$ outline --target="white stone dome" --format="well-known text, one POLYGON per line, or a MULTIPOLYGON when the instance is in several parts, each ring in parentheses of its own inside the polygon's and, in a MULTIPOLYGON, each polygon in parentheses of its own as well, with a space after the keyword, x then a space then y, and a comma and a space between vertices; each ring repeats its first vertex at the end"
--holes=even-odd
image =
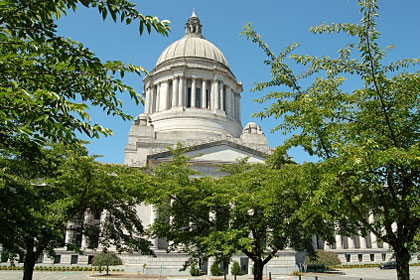
POLYGON ((228 62, 221 51, 213 44, 205 39, 202 35, 202 26, 199 19, 196 15, 193 9, 193 14, 188 20, 185 26, 185 35, 179 40, 173 43, 166 48, 162 53, 157 61, 156 66, 168 61, 181 58, 201 58, 210 60, 212 62, 216 61, 216 62, 220 63, 226 67, 229 68, 228 62))
POLYGON ((260 126, 254 122, 249 122, 244 128, 242 132, 242 134, 264 134, 260 126))
POLYGON ((216 46, 205 39, 201 34, 202 26, 194 10, 192 15, 185 24, 185 33, 183 37, 170 45, 164 50, 157 61, 155 68, 144 78, 145 90, 145 113, 151 117, 147 122, 148 126, 153 126, 155 137, 161 139, 167 139, 176 137, 182 139, 199 139, 207 137, 217 137, 221 135, 229 135, 235 137, 240 137, 242 130, 240 119, 240 94, 242 90, 242 84, 238 82, 230 69, 227 61, 223 54, 216 46))
POLYGON ((208 41, 202 36, 198 36, 191 33, 187 33, 184 37, 168 46, 162 53, 157 61, 156 66, 164 62, 174 59, 178 58, 197 57, 211 60, 216 61, 220 63, 229 68, 228 62, 227 61, 223 54, 215 45, 208 41))

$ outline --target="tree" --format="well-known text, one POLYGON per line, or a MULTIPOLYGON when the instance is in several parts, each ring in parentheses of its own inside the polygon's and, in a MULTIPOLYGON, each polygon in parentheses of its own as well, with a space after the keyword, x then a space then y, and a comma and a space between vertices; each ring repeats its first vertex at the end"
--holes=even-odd
POLYGON ((199 276, 199 269, 197 267, 197 263, 192 263, 190 267, 190 272, 191 276, 199 276))
POLYGON ((106 266, 106 269, 108 275, 109 273, 109 266, 120 265, 122 265, 122 260, 115 254, 111 252, 102 252, 98 254, 92 259, 92 266, 100 266, 98 267, 106 266))
POLYGON ((68 158, 78 153, 63 153, 49 145, 80 143, 77 132, 92 137, 111 134, 111 130, 90 122, 88 106, 97 106, 109 115, 118 116, 124 120, 132 118, 123 112, 119 94, 127 92, 137 104, 143 100, 134 89, 121 81, 127 71, 139 74, 148 72, 142 67, 123 63, 119 61, 102 61, 91 51, 80 43, 57 35, 55 21, 68 10, 83 6, 97 9, 104 19, 109 15, 115 23, 117 19, 127 24, 138 21, 140 36, 146 28, 149 33, 153 30, 165 36, 170 30, 168 21, 161 21, 155 17, 143 15, 137 11, 134 4, 124 0, 106 0, 102 1, 86 0, 20 0, 16 1, 6 0, 0 2, 0 113, 0 190, 1 194, 0 205, 1 215, 0 244, 11 252, 21 254, 25 259, 24 279, 31 279, 36 258, 46 249, 53 253, 52 249, 61 243, 62 233, 67 222, 75 219, 83 233, 97 235, 99 229, 83 226, 82 215, 90 209, 94 211, 108 210, 102 232, 104 236, 100 241, 105 244, 115 243, 118 249, 137 249, 148 253, 148 244, 144 239, 127 237, 119 230, 128 226, 128 232, 143 234, 143 229, 134 211, 133 204, 139 196, 131 187, 112 185, 128 178, 131 170, 122 167, 97 164, 85 154, 75 159, 68 158), (59 169, 71 168, 71 164, 85 169, 74 168, 74 174, 59 169), (102 192, 97 183, 106 178, 104 185, 106 191, 102 192), (68 185, 71 181, 86 189, 80 189, 75 185, 68 185), (111 177, 113 173, 120 175, 119 179, 111 177), (69 188, 63 188, 67 183, 69 188), (59 177, 61 181, 54 181, 59 177))
POLYGON ((220 276, 221 274, 220 264, 217 262, 213 262, 210 269, 211 275, 216 276, 220 276))
POLYGON ((128 251, 133 250, 147 254, 152 253, 150 249, 151 244, 149 240, 145 238, 145 232, 136 211, 136 206, 143 200, 144 193, 142 187, 145 183, 145 177, 140 169, 135 169, 120 165, 101 164, 96 162, 94 157, 89 157, 85 148, 78 145, 71 147, 59 145, 43 150, 41 155, 33 154, 32 160, 28 163, 28 156, 23 157, 1 158, 2 169, 0 175, 0 222, 2 226, 0 230, 0 243, 3 249, 11 253, 18 254, 24 261, 24 280, 32 279, 33 269, 38 257, 45 252, 54 257, 54 249, 65 246, 69 249, 80 251, 81 246, 79 237, 85 234, 91 242, 90 247, 96 247, 98 243, 106 248, 113 246, 119 251, 128 251), (92 215, 103 212, 101 222, 92 223, 92 215), (70 231, 75 238, 65 243, 63 234, 70 231), (70 221, 74 227, 67 226, 70 221))
POLYGON ((324 24, 310 29, 315 34, 343 32, 356 40, 357 45, 350 43, 340 50, 337 58, 291 54, 298 44, 290 45, 277 57, 250 25, 245 26, 243 34, 262 48, 268 57, 265 63, 271 67, 271 81, 257 83, 252 91, 262 91, 272 87, 276 88, 261 98, 258 102, 273 101, 264 111, 254 114, 260 118, 273 117, 281 119, 281 123, 273 129, 291 135, 280 149, 285 150, 293 146, 300 146, 310 154, 319 157, 318 165, 324 195, 316 199, 323 199, 325 209, 336 208, 336 220, 340 223, 341 229, 353 234, 372 232, 382 241, 389 243, 394 251, 397 264, 397 275, 399 280, 409 280, 409 254, 413 253, 414 239, 420 230, 420 152, 419 141, 420 129, 419 114, 420 94, 419 89, 420 73, 410 73, 403 70, 409 66, 420 64, 420 59, 404 59, 388 64, 383 64, 387 48, 381 49, 378 42, 380 33, 375 28, 378 8, 376 0, 358 0, 363 16, 359 24, 324 24), (285 61, 288 57, 294 62, 309 67, 303 73, 296 75, 285 61), (358 77, 361 82, 348 92, 345 87, 345 81, 348 76, 358 77), (301 80, 315 75, 311 85, 304 87, 301 80), (358 56, 352 52, 357 51, 358 56))
POLYGON ((110 135, 112 131, 97 124, 91 124, 88 112, 88 104, 102 108, 105 113, 120 117, 124 120, 131 117, 121 111, 122 104, 117 93, 128 92, 133 100, 138 103, 142 100, 140 95, 131 87, 123 83, 116 75, 124 77, 124 72, 147 73, 143 67, 123 63, 119 61, 102 61, 80 43, 57 35, 55 21, 70 9, 76 10, 79 5, 97 9, 104 19, 109 14, 115 22, 119 19, 127 24, 138 20, 140 34, 146 29, 150 33, 153 27, 160 34, 167 35, 169 30, 168 21, 160 21, 155 17, 143 15, 136 10, 134 4, 124 0, 107 0, 103 1, 77 0, 44 1, 40 0, 8 0, 0 2, 0 104, 2 108, 0 115, 0 136, 1 150, 8 148, 22 149, 26 141, 33 141, 37 143, 54 142, 72 142, 77 139, 76 132, 83 133, 90 137, 97 137, 101 134, 110 135))
POLYGON ((241 273, 241 269, 239 263, 236 261, 233 262, 232 271, 232 275, 236 276, 240 274, 241 273))
POLYGON ((316 265, 320 265, 323 267, 333 266, 336 265, 340 265, 341 263, 336 253, 322 250, 315 250, 315 255, 311 256, 307 256, 305 259, 305 263, 308 264, 316 265))
MULTIPOLYGON (((244 162, 221 168, 228 175, 219 179, 203 177, 199 178, 190 176, 196 172, 189 168, 189 158, 181 154, 186 150, 176 149, 171 162, 162 164, 153 171, 158 185, 153 203, 159 208, 159 214, 153 226, 155 234, 168 240, 171 244, 169 250, 183 250, 194 258, 215 256, 217 263, 229 263, 232 255, 240 252, 252 259, 254 266, 254 280, 261 280, 263 276, 263 268, 278 252, 289 246, 298 250, 312 250, 312 235, 317 233, 323 236, 331 231, 325 230, 329 227, 319 215, 313 205, 307 204, 317 185, 313 177, 313 163, 297 169, 295 164, 286 164, 280 169, 274 169, 267 165, 249 165, 244 162)), ((324 240, 331 240, 332 236, 325 236, 324 240)))

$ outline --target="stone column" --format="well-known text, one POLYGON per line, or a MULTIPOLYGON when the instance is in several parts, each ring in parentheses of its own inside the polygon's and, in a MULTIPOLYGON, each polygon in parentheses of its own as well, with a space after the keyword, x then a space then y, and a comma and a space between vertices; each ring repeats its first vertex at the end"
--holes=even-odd
POLYGON ((347 237, 348 239, 348 244, 349 244, 348 248, 350 249, 354 249, 356 248, 355 243, 353 237, 347 237))
POLYGON ((367 248, 367 244, 366 239, 364 236, 360 235, 359 237, 360 245, 360 249, 365 249, 367 248))
POLYGON ((196 79, 194 78, 192 78, 191 91, 191 107, 196 107, 196 79))
POLYGON ((201 108, 206 108, 207 101, 207 97, 206 93, 207 89, 207 84, 205 80, 202 80, 201 95, 201 108))
POLYGON ((224 110, 225 106, 224 105, 225 98, 224 97, 224 87, 223 82, 220 82, 219 89, 220 95, 219 93, 220 104, 219 102, 220 106, 220 110, 224 110))
POLYGON ((186 106, 187 106, 187 99, 188 85, 187 80, 188 79, 184 78, 183 89, 183 105, 186 106))
POLYGON ((179 78, 178 96, 178 106, 183 106, 184 104, 183 96, 184 96, 183 92, 184 88, 184 79, 181 75, 179 78))
POLYGON ((374 249, 378 248, 377 237, 374 233, 371 232, 370 234, 371 240, 371 247, 374 249))
POLYGON ((149 114, 150 100, 150 88, 148 84, 146 87, 145 85, 145 98, 144 109, 144 113, 149 114))
POLYGON ((151 89, 151 94, 150 113, 152 113, 156 112, 157 92, 157 86, 155 85, 153 85, 151 89))
POLYGON ((211 109, 218 109, 218 97, 217 99, 218 93, 218 82, 217 80, 213 80, 212 84, 211 93, 211 109))
POLYGON ((234 110, 235 112, 233 117, 235 118, 233 119, 238 119, 238 110, 237 99, 237 95, 235 92, 234 97, 234 110))
POLYGON ((73 242, 74 232, 75 223, 73 222, 68 222, 67 225, 65 233, 65 244, 68 244, 73 242))
MULTIPOLYGON (((83 223, 86 224, 92 224, 93 220, 93 218, 91 212, 88 210, 86 210, 84 215, 84 219, 83 223)), ((88 246, 88 241, 89 241, 87 236, 82 232, 81 248, 87 248, 88 246)))
POLYGON ((166 81, 162 82, 161 81, 159 88, 159 111, 164 111, 167 109, 168 93, 168 82, 166 81))
POLYGON ((170 82, 171 81, 167 80, 166 83, 165 100, 166 98, 165 107, 166 110, 170 108, 171 104, 169 104, 170 102, 170 82))
POLYGON ((240 103, 241 97, 239 93, 237 95, 237 120, 240 120, 241 118, 241 110, 240 103))
POLYGON ((160 107, 161 98, 160 96, 161 84, 159 84, 161 83, 157 84, 156 89, 156 108, 155 112, 159 112, 160 110, 159 111, 160 107))
POLYGON ((215 258, 211 257, 209 257, 208 260, 207 271, 207 275, 211 276, 211 267, 215 261, 215 258))
POLYGON ((178 94, 179 88, 178 77, 176 77, 173 79, 172 94, 172 108, 178 106, 178 94))
POLYGON ((341 235, 337 233, 335 236, 336 249, 341 249, 343 248, 342 243, 341 235))
POLYGON ((152 108, 153 106, 153 85, 151 85, 151 87, 150 85, 148 89, 149 93, 149 98, 150 98, 148 106, 148 113, 151 114, 153 110, 152 108))
POLYGON ((232 108, 231 99, 231 90, 227 85, 225 89, 226 101, 226 113, 227 115, 231 115, 232 108))
MULTIPOLYGON (((368 233, 370 234, 371 244, 371 248, 374 249, 378 248, 377 237, 373 232, 368 233)), ((373 224, 374 220, 374 218, 373 214, 370 214, 369 217, 369 223, 372 224, 373 224)))
POLYGON ((238 115, 239 116, 238 98, 238 94, 235 94, 234 97, 234 101, 235 113, 234 117, 237 121, 239 119, 238 115))
POLYGON ((230 101, 231 105, 231 114, 232 118, 236 119, 235 118, 236 111, 235 100, 235 95, 236 95, 233 89, 231 89, 231 103, 230 101))

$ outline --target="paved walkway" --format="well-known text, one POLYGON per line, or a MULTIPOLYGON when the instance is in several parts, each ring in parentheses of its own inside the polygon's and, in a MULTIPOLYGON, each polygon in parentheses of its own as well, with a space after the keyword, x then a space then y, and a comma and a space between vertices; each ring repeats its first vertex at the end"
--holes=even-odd
MULTIPOLYGON (((102 280, 106 279, 119 280, 148 279, 183 280, 223 280, 223 277, 218 277, 205 275, 197 277, 185 276, 172 276, 159 278, 158 276, 144 276, 135 274, 123 273, 116 273, 111 277, 104 277, 97 274, 95 276, 97 277, 91 277, 91 272, 61 272, 55 271, 51 272, 35 271, 33 280, 102 280)), ((310 273, 308 273, 301 277, 302 280, 361 280, 396 280, 396 273, 395 269, 387 270, 381 270, 377 268, 365 268, 363 269, 343 269, 339 271, 343 274, 310 273)), ((21 280, 23 275, 23 271, 0 271, 0 280, 21 280)), ((411 267, 410 269, 411 279, 416 280, 420 280, 420 267, 411 267)), ((271 280, 298 280, 300 277, 281 275, 273 275, 271 280)), ((249 280, 253 279, 251 275, 237 276, 237 280, 249 280)), ((227 280, 234 280, 233 276, 227 276, 227 280)))

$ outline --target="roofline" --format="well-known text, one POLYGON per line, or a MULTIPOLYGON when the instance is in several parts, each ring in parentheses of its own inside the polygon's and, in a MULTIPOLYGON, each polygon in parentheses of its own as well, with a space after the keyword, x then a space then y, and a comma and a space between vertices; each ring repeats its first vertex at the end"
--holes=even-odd
MULTIPOLYGON (((195 145, 190 146, 186 146, 186 148, 191 148, 187 151, 189 152, 207 148, 219 145, 226 145, 248 153, 257 156, 264 158, 266 158, 270 155, 246 146, 235 143, 232 142, 226 139, 221 139, 223 140, 219 140, 211 142, 195 145)), ((160 152, 155 154, 151 154, 147 156, 147 160, 152 159, 156 159, 164 157, 167 157, 172 155, 172 153, 168 150, 169 151, 160 152)))

